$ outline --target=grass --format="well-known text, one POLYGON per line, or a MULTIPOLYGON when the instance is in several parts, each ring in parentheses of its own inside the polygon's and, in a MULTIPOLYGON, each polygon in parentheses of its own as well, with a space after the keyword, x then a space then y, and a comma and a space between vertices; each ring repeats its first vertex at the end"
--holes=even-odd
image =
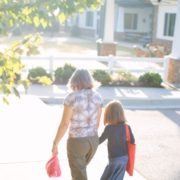
MULTIPOLYGON (((44 55, 47 54, 52 54, 57 53, 55 54, 70 53, 75 53, 77 54, 82 53, 80 54, 85 53, 85 54, 90 53, 94 55, 97 55, 97 45, 96 41, 83 39, 79 38, 65 37, 43 37, 43 41, 39 48, 40 50, 40 54, 44 55)), ((1 46, 0 48, 2 49, 9 46, 11 43, 15 41, 21 40, 24 38, 21 36, 17 37, 0 37, 0 42, 1 46)), ((117 45, 117 49, 116 54, 119 56, 134 56, 134 52, 132 48, 122 47, 124 46, 117 45)))
POLYGON ((116 51, 118 57, 119 56, 127 56, 131 57, 135 56, 135 52, 134 52, 133 48, 129 48, 122 46, 118 45, 117 48, 117 53, 116 51))
POLYGON ((96 50, 96 46, 94 45, 97 45, 91 42, 62 42, 58 41, 54 42, 48 42, 46 39, 42 44, 40 48, 41 48, 43 52, 44 51, 46 52, 53 49, 53 50, 57 52, 70 53, 82 53, 86 51, 94 51, 96 50))

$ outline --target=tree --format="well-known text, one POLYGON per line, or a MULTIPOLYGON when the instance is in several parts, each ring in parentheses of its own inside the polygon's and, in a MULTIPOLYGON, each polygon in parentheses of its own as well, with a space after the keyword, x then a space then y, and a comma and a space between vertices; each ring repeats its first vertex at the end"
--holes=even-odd
MULTIPOLYGON (((64 22, 67 18, 78 12, 82 12, 88 8, 96 8, 101 5, 101 0, 0 0, 0 34, 8 34, 15 27, 25 24, 29 24, 37 27, 41 26, 45 28, 45 27, 50 26, 53 18, 58 18, 60 22, 64 22)), ((0 92, 2 92, 4 101, 8 102, 6 97, 10 94, 14 93, 15 95, 19 96, 19 93, 16 86, 22 84, 26 87, 28 85, 28 81, 26 79, 22 80, 21 75, 22 69, 23 71, 24 66, 21 62, 21 55, 23 54, 30 55, 38 53, 37 48, 41 38, 39 34, 35 35, 31 35, 27 36, 20 42, 15 43, 10 47, 6 49, 2 52, 0 52, 0 92)))
POLYGON ((17 25, 15 26, 22 24, 31 24, 37 27, 41 25, 41 26, 45 27, 49 25, 51 25, 51 18, 57 17, 62 23, 66 18, 67 18, 75 13, 79 12, 83 12, 85 9, 90 8, 95 8, 99 6, 101 2, 101 0, 1 0, 0 5, 0 30, 3 31, 7 32, 8 29, 13 27, 15 23, 17 25))

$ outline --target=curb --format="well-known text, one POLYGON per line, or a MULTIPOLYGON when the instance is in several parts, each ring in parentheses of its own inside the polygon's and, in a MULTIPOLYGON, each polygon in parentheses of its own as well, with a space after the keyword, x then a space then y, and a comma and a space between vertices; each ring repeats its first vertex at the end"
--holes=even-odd
MULTIPOLYGON (((180 99, 152 99, 128 98, 115 98, 120 101, 126 109, 180 109, 180 99)), ((64 99, 63 98, 47 97, 39 97, 44 103, 49 104, 55 104, 55 105, 59 104, 63 104, 64 99)), ((108 103, 109 101, 115 99, 113 98, 107 98, 105 99, 104 100, 104 105, 108 103)))

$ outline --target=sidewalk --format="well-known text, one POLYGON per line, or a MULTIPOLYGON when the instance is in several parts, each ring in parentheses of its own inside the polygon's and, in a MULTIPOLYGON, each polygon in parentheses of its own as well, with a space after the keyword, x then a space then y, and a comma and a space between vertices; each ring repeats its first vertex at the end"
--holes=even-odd
MULTIPOLYGON (((0 163, 0 179, 3 180, 46 180, 50 179, 47 175, 45 169, 45 165, 51 156, 51 151, 52 139, 53 139, 58 126, 62 111, 62 106, 57 106, 55 107, 46 105, 38 98, 34 96, 26 95, 28 96, 21 96, 21 99, 15 98, 17 97, 10 98, 10 106, 7 106, 0 103, 0 118, 1 116, 0 125, 0 140, 1 144, 0 163)), ((99 180, 106 165, 108 161, 107 148, 106 144, 104 143, 99 146, 97 151, 93 159, 90 163, 87 170, 89 180, 99 180)), ((66 133, 59 145, 59 158, 62 174, 59 180, 71 180, 69 167, 66 152, 66 145, 67 133, 66 133)), ((145 180, 135 169, 134 176, 131 177, 127 174, 125 174, 125 180, 145 180)), ((104 128, 102 124, 100 127, 100 132, 104 128)))
MULTIPOLYGON (((121 101, 125 108, 129 108, 132 109, 136 108, 141 109, 176 109, 180 108, 180 91, 179 89, 175 90, 162 88, 155 88, 133 87, 107 87, 103 86, 105 87, 100 87, 97 89, 102 96, 104 100, 104 104, 113 99, 117 99, 121 101)), ((64 97, 67 95, 68 91, 67 87, 63 85, 42 86, 40 85, 31 85, 28 90, 27 93, 29 95, 33 95, 38 97, 48 104, 62 104, 63 102, 64 97)))
MULTIPOLYGON (((43 86, 33 85, 28 90, 28 95, 22 95, 20 99, 16 98, 10 99, 11 104, 8 106, 0 104, 0 140, 1 144, 0 163, 0 179, 5 180, 12 180, 16 179, 21 180, 49 180, 45 171, 45 164, 50 157, 51 144, 58 126, 62 112, 62 108, 61 104, 65 95, 67 94, 67 88, 64 86, 53 86, 47 87, 43 86), (42 102, 39 97, 48 103, 58 103, 58 106, 48 106, 42 102)), ((138 146, 137 153, 137 161, 134 176, 130 178, 127 173, 125 176, 125 180, 147 180, 142 175, 146 175, 146 177, 150 177, 148 172, 153 173, 154 171, 153 167, 158 171, 160 160, 163 160, 164 164, 168 164, 165 167, 161 165, 160 172, 168 170, 170 164, 174 163, 176 168, 171 172, 175 175, 179 175, 177 169, 179 166, 179 162, 174 162, 179 155, 179 151, 177 151, 179 142, 178 124, 171 120, 167 113, 162 114, 150 111, 146 112, 137 112, 127 110, 128 116, 130 122, 133 126, 136 133, 136 138, 138 146), (163 137, 168 137, 165 142, 163 137), (139 169, 141 173, 137 173, 139 169), (145 163, 147 165, 143 168, 145 163)), ((170 108, 180 108, 180 91, 164 89, 162 88, 153 88, 105 87, 101 87, 97 89, 102 95, 106 102, 111 99, 116 98, 122 100, 126 108, 143 109, 148 109, 165 108, 164 113, 170 108)), ((107 153, 106 144, 104 143, 99 146, 95 156, 88 167, 88 174, 89 180, 99 180, 100 177, 107 163, 107 153)), ((66 144, 67 134, 66 134, 59 146, 59 158, 62 171, 62 176, 58 179, 65 180, 70 180, 70 175, 66 153, 66 144)), ((179 110, 177 113, 172 115, 179 119, 179 110)), ((160 177, 163 175, 156 172, 156 177, 160 177)), ((100 126, 99 133, 103 128, 102 123, 100 126)))

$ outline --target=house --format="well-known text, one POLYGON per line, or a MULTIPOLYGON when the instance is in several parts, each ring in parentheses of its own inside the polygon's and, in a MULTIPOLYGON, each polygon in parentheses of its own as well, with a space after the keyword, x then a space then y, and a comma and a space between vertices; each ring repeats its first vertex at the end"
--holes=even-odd
MULTIPOLYGON (((174 34, 174 30, 176 18, 177 6, 177 0, 162 0, 159 3, 158 0, 115 0, 115 7, 114 16, 115 20, 114 31, 114 41, 119 41, 124 40, 122 41, 143 42, 148 42, 153 41, 151 42, 165 43, 171 46, 174 34)), ((104 19, 104 13, 105 5, 100 9, 96 11, 92 11, 88 10, 81 14, 79 14, 67 21, 67 28, 71 27, 71 31, 81 36, 83 36, 97 39, 99 38, 103 38, 104 19)))
POLYGON ((155 5, 154 8, 155 13, 154 20, 155 27, 153 30, 153 40, 160 43, 164 43, 170 45, 168 46, 172 46, 172 43, 174 35, 175 26, 177 10, 178 10, 177 5, 177 0, 164 0, 158 5, 160 6, 155 5))
POLYGON ((150 1, 142 0, 117 0, 116 2, 116 6, 115 25, 115 40, 124 40, 133 41, 133 42, 141 40, 143 37, 147 37, 151 38, 152 36, 153 15, 153 11, 154 7, 150 1))

